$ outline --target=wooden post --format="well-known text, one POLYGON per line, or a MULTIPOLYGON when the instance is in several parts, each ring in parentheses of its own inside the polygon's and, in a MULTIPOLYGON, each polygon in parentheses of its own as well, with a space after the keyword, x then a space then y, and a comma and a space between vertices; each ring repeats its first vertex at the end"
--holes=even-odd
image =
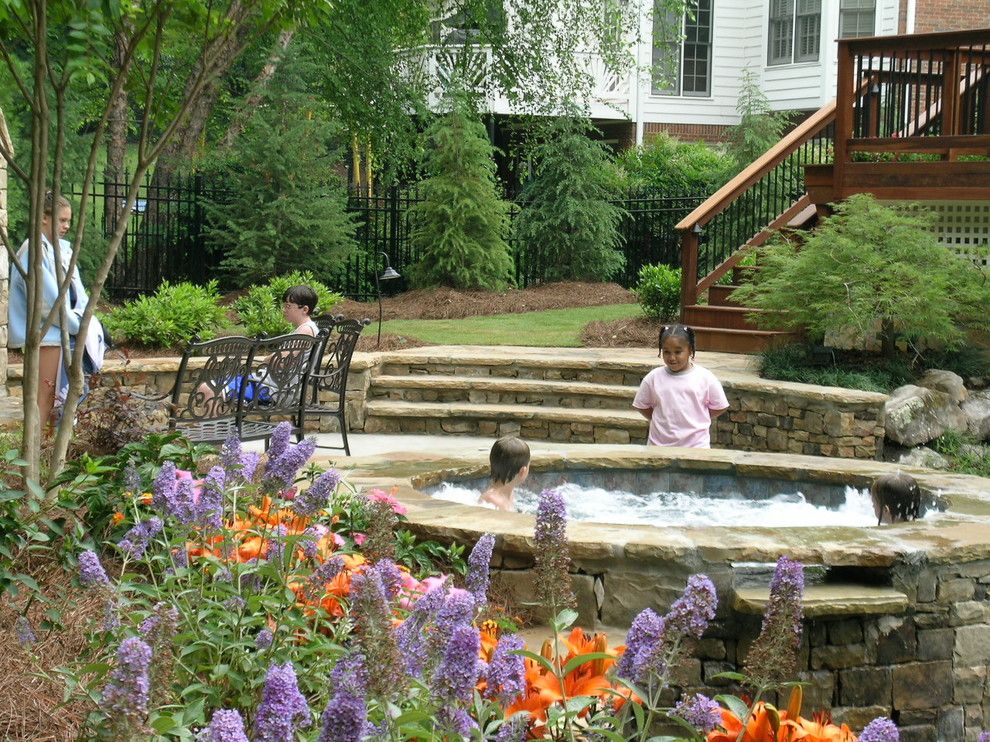
MULTIPOLYGON (((950 52, 944 60, 942 88, 942 108, 943 136, 954 136, 960 133, 961 102, 960 83, 960 54, 958 47, 950 52)), ((955 160, 957 155, 950 149, 943 159, 955 160)))
POLYGON ((859 81, 853 81, 853 53, 848 42, 842 40, 838 42, 837 79, 833 180, 833 191, 840 194, 844 188, 846 165, 849 161, 848 142, 852 135, 852 127, 854 92, 859 89, 859 81))
POLYGON ((682 231, 681 238, 681 267, 682 271, 681 284, 681 318, 683 319, 685 307, 695 304, 697 300, 697 279, 699 236, 691 227, 682 231))

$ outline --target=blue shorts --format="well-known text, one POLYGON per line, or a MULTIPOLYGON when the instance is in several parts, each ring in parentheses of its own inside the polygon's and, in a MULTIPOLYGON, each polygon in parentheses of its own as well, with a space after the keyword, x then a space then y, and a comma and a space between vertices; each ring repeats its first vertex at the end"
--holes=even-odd
POLYGON ((230 380, 225 387, 225 393, 231 399, 236 399, 241 387, 243 386, 243 401, 248 402, 257 400, 257 403, 262 406, 269 405, 274 402, 271 392, 271 388, 260 381, 242 376, 237 376, 230 380))

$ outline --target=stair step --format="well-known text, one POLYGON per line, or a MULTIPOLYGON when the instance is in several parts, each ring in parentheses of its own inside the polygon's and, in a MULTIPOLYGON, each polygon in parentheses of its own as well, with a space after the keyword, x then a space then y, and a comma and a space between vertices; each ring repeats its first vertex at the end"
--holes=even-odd
POLYGON ((498 435, 515 434, 521 437, 577 442, 645 443, 648 421, 630 407, 626 410, 564 408, 514 404, 420 403, 374 400, 365 404, 365 432, 412 432, 479 435, 498 435))
POLYGON ((736 353, 759 353, 772 345, 790 342, 795 340, 799 337, 796 333, 781 331, 728 329, 713 327, 700 327, 695 327, 696 344, 697 350, 736 353))
POLYGON ((732 268, 732 283, 737 285, 750 282, 756 271, 760 270, 760 267, 755 265, 738 265, 732 268))
POLYGON ((738 307, 742 306, 732 298, 732 294, 739 286, 735 284, 716 284, 708 288, 708 302, 709 306, 727 306, 738 307))
POLYGON ((381 375, 373 378, 369 392, 369 399, 415 402, 458 402, 508 404, 526 404, 546 407, 591 408, 615 408, 628 409, 638 386, 605 384, 566 380, 540 380, 503 377, 460 376, 431 374, 407 374, 403 375, 381 375))
POLYGON ((708 327, 741 330, 756 330, 761 328, 749 318, 751 314, 760 314, 764 311, 745 307, 713 305, 691 305, 684 308, 683 312, 684 322, 697 330, 700 327, 708 327))

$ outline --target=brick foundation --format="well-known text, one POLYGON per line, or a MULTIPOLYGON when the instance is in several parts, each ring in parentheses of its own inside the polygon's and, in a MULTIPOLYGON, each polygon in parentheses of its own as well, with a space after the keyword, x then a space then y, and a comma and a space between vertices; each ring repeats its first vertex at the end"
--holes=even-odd
POLYGON ((674 138, 685 141, 703 141, 709 144, 716 144, 723 143, 731 126, 725 125, 686 124, 663 123, 645 123, 644 128, 644 141, 648 141, 663 132, 674 138))

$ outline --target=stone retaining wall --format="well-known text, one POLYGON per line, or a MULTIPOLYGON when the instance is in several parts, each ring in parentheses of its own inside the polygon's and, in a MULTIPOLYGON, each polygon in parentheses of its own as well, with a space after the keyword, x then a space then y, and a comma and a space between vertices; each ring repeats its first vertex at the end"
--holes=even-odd
POLYGON ((819 455, 845 458, 878 459, 882 453, 884 434, 884 405, 887 395, 850 390, 831 390, 784 382, 735 382, 728 380, 722 382, 731 408, 718 419, 713 434, 713 446, 744 450, 819 455))
MULTIPOLYGON (((921 567, 900 566, 892 570, 893 587, 907 596, 907 608, 895 612, 875 614, 871 605, 857 607, 856 586, 843 586, 849 597, 805 621, 796 679, 805 681, 805 716, 819 709, 830 709, 835 720, 858 730, 877 716, 892 716, 901 729, 901 742, 975 742, 978 732, 990 725, 990 604, 986 599, 990 580, 990 560, 962 564, 921 567)), ((636 571, 630 571, 630 560, 614 563, 577 554, 573 582, 582 627, 629 625, 629 608, 642 605, 645 596, 662 612, 679 593, 690 570, 655 569, 646 574, 647 562, 635 560, 636 571)), ((677 676, 677 684, 684 693, 702 692, 710 696, 732 690, 731 684, 713 677, 722 672, 743 670, 746 653, 761 629, 761 617, 732 607, 733 572, 707 564, 703 570, 718 586, 720 605, 717 617, 677 676)), ((496 556, 493 589, 523 603, 536 600, 535 575, 520 554, 505 550, 496 556)), ((767 700, 787 705, 785 696, 767 700)))

